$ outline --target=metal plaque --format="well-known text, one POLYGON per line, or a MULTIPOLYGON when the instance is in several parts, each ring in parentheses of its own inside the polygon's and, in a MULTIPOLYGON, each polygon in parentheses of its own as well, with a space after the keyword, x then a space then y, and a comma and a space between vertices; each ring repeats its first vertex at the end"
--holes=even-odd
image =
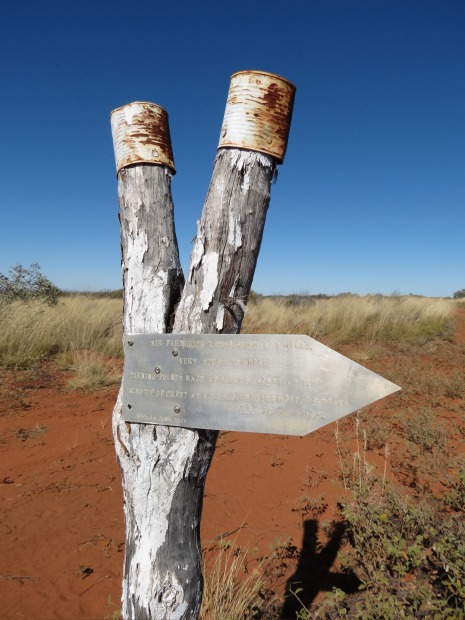
POLYGON ((377 400, 398 391, 399 387, 308 336, 296 335, 207 335, 177 334, 133 334, 125 337, 125 365, 123 377, 123 413, 125 421, 205 429, 228 430, 297 435, 302 436, 377 400))

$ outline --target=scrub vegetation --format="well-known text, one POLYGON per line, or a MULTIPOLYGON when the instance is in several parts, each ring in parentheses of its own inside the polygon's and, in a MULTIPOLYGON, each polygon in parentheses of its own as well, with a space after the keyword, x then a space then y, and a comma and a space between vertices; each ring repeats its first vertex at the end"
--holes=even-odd
POLYGON ((56 304, 51 306, 36 300, 26 301, 13 301, 7 304, 0 302, 0 363, 4 366, 25 368, 38 361, 46 359, 56 359, 61 368, 68 359, 68 363, 75 367, 79 360, 73 355, 79 352, 90 351, 109 358, 122 356, 121 311, 121 301, 104 297, 97 298, 84 295, 59 297, 56 304))
MULTIPOLYGON (((360 296, 348 294, 320 299, 309 296, 293 296, 280 298, 252 295, 242 329, 242 333, 279 333, 306 334, 331 346, 356 342, 372 345, 388 342, 423 343, 436 338, 448 339, 452 332, 452 315, 458 301, 447 299, 435 299, 410 296, 406 297, 360 296)), ((122 330, 121 325, 122 303, 118 292, 95 294, 70 294, 53 296, 53 304, 39 296, 6 298, 0 294, 0 364, 5 367, 23 367, 40 360, 57 358, 62 367, 64 358, 75 368, 79 365, 79 356, 69 356, 70 353, 89 351, 100 354, 104 358, 122 358, 122 330)))
POLYGON ((243 332, 258 333, 305 334, 332 346, 356 342, 370 343, 397 342, 419 343, 436 337, 447 338, 452 328, 451 319, 455 303, 448 299, 435 299, 412 296, 389 296, 373 295, 361 296, 349 294, 344 294, 334 297, 293 296, 281 298, 255 296, 244 324, 243 332))
MULTIPOLYGON (((368 436, 358 415, 352 416, 355 452, 349 455, 347 439, 337 432, 335 439, 340 459, 340 472, 344 493, 339 505, 340 517, 345 529, 345 546, 338 559, 343 571, 355 575, 359 581, 358 591, 349 594, 335 587, 321 604, 310 608, 303 605, 297 614, 298 620, 348 618, 364 620, 376 620, 380 618, 403 618, 414 620, 419 618, 452 619, 464 618, 465 612, 465 483, 465 458, 454 453, 452 435, 446 436, 437 420, 433 424, 441 439, 423 442, 430 429, 425 429, 425 435, 409 435, 409 428, 416 419, 408 420, 405 426, 407 452, 415 446, 421 447, 425 457, 422 466, 416 473, 426 483, 420 486, 411 479, 407 488, 399 486, 400 478, 405 478, 408 466, 404 463, 389 465, 389 448, 385 446, 385 466, 380 473, 369 459, 368 436), (434 441, 438 441, 441 447, 435 450, 434 441), (390 480, 386 474, 392 468, 390 480), (442 452, 442 458, 437 458, 438 451, 442 452)), ((296 597, 304 591, 296 590, 296 597)))

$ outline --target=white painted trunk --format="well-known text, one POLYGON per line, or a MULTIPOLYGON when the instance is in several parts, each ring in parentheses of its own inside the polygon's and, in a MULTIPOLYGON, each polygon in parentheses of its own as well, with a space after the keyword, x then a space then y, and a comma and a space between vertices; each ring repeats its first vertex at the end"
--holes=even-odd
MULTIPOLYGON (((172 449, 169 428, 125 423, 122 417, 121 400, 119 396, 114 410, 113 423, 116 450, 122 473, 126 532, 126 542, 122 598, 124 618, 166 618, 182 590, 182 584, 177 587, 176 578, 164 573, 155 558, 167 537, 168 515, 178 480, 183 474, 183 453, 172 449)), ((143 165, 123 169, 118 175, 124 296, 124 333, 166 332, 183 284, 174 228, 171 194, 171 174, 165 167, 143 165)), ((187 607, 180 600, 177 608, 187 607)))
MULTIPOLYGON (((191 257, 189 273, 172 326, 173 315, 183 281, 173 223, 170 187, 171 175, 164 167, 140 166, 123 169, 118 176, 124 289, 124 333, 147 333, 173 331, 179 333, 239 333, 259 251, 275 166, 274 158, 255 152, 223 148, 218 152, 211 182, 191 257)), ((217 433, 213 431, 128 423, 122 420, 121 401, 119 397, 114 410, 113 423, 116 450, 122 471, 126 528, 126 545, 123 587, 123 618, 130 619, 174 620, 198 618, 202 593, 201 554, 199 530, 205 478, 213 454, 217 433)))
POLYGON ((239 333, 253 277, 261 243, 264 225, 270 197, 270 185, 276 170, 276 163, 272 157, 257 152, 230 148, 219 150, 215 162, 212 178, 192 251, 188 276, 177 312, 173 331, 188 333, 239 333))

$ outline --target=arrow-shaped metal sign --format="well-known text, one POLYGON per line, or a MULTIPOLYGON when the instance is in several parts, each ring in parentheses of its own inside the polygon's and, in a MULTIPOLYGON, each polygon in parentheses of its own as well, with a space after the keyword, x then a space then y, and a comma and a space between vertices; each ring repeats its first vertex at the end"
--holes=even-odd
POLYGON ((364 406, 398 391, 399 387, 308 336, 296 335, 203 335, 181 334, 134 334, 125 337, 125 367, 123 377, 123 410, 125 421, 197 428, 297 435, 305 435, 364 406))

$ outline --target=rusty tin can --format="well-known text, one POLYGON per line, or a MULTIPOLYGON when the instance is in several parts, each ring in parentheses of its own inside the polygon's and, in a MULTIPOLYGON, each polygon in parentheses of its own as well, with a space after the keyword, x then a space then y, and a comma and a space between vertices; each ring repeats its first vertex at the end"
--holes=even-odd
POLYGON ((257 151, 270 155, 277 159, 279 163, 283 162, 286 150, 292 114, 296 87, 289 81, 277 75, 258 71, 242 71, 232 75, 218 148, 229 147, 234 147, 257 151))
POLYGON ((175 170, 167 112, 161 107, 151 102, 134 102, 111 111, 111 125, 115 156, 117 173, 123 168, 134 164, 147 163, 168 166, 175 174, 175 170))

